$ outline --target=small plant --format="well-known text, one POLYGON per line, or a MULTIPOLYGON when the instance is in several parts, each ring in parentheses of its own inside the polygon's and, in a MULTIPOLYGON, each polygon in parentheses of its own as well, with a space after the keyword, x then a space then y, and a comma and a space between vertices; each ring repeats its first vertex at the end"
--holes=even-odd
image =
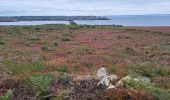
POLYGON ((128 54, 132 55, 136 52, 135 51, 134 49, 130 47, 126 47, 123 52, 128 54))
POLYGON ((61 41, 71 41, 71 38, 67 37, 63 37, 62 36, 61 41))
POLYGON ((30 37, 26 40, 31 41, 37 41, 41 40, 37 37, 32 37, 34 36, 30 37))
POLYGON ((71 30, 76 30, 80 28, 80 26, 79 25, 71 24, 67 27, 71 30))
POLYGON ((71 31, 67 32, 62 33, 61 41, 71 41, 75 34, 76 33, 74 33, 71 31))
POLYGON ((43 46, 42 48, 41 46, 41 50, 46 51, 50 50, 49 49, 47 46, 43 46))
POLYGON ((145 81, 136 80, 132 79, 128 80, 124 81, 126 80, 123 81, 126 87, 128 88, 132 88, 136 90, 143 91, 144 91, 152 95, 154 99, 155 100, 169 100, 170 96, 170 90, 167 90, 156 87, 150 83, 145 81))
POLYGON ((38 71, 44 69, 45 69, 44 65, 43 65, 39 62, 33 62, 25 64, 18 65, 18 64, 12 61, 7 61, 9 60, 3 62, 6 66, 13 74, 17 74, 29 71, 38 71))
POLYGON ((58 66, 56 70, 60 72, 68 72, 68 66, 66 65, 61 65, 63 66, 58 66))
POLYGON ((58 43, 54 42, 53 44, 56 48, 58 45, 58 43))
POLYGON ((0 96, 0 100, 11 100, 13 95, 13 91, 11 89, 9 90, 8 90, 6 94, 4 96, 0 96))
POLYGON ((72 71, 75 72, 79 71, 79 67, 76 65, 72 65, 71 68, 72 71))
POLYGON ((40 40, 40 38, 36 36, 28 36, 30 35, 22 37, 23 43, 27 45, 32 44, 40 40))
POLYGON ((159 76, 166 76, 170 75, 170 69, 169 71, 168 67, 161 65, 156 64, 152 62, 146 62, 139 65, 139 66, 134 68, 134 71, 142 76, 150 77, 159 76))
POLYGON ((80 55, 85 53, 92 54, 93 53, 93 49, 87 46, 82 46, 78 48, 78 51, 80 55))
POLYGON ((61 36, 66 37, 74 37, 74 33, 72 32, 65 32, 61 34, 63 35, 61 36))
POLYGON ((52 80, 52 76, 51 75, 39 74, 35 74, 37 75, 33 75, 31 76, 26 78, 26 80, 32 83, 36 86, 37 86, 38 90, 39 90, 40 94, 48 90, 48 89, 50 85, 52 80))

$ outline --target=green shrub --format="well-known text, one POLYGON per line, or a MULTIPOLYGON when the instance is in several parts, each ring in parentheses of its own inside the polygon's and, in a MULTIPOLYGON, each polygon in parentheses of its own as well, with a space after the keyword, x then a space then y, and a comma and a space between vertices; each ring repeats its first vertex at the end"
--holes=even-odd
POLYGON ((134 69, 136 73, 140 74, 141 76, 145 76, 149 77, 160 76, 158 75, 162 76, 165 76, 170 75, 170 69, 169 71, 168 67, 161 65, 156 64, 151 62, 146 62, 141 64, 138 66, 134 68, 136 69, 134 69))
POLYGON ((68 72, 68 66, 66 65, 61 65, 63 66, 58 66, 56 70, 60 72, 68 72))
POLYGON ((71 24, 72 25, 68 25, 68 29, 73 30, 79 29, 81 27, 79 25, 75 25, 71 24))
POLYGON ((135 54, 135 50, 134 49, 130 47, 126 47, 123 52, 124 53, 131 55, 135 54))
POLYGON ((33 63, 24 64, 20 66, 16 67, 16 68, 15 72, 18 73, 28 71, 37 71, 41 70, 45 68, 40 62, 31 62, 33 63))
POLYGON ((53 44, 56 48, 58 45, 58 43, 54 42, 53 44))
POLYGON ((84 54, 85 53, 92 54, 94 50, 91 48, 87 46, 82 46, 78 48, 79 55, 80 54, 84 54))
POLYGON ((8 90, 6 94, 4 96, 0 96, 0 100, 12 100, 13 92, 11 89, 9 90, 8 90))
POLYGON ((7 60, 3 62, 4 65, 5 63, 5 65, 13 74, 17 74, 30 71, 39 71, 45 69, 44 65, 43 65, 39 62, 33 62, 25 64, 18 65, 18 64, 12 61, 7 60))
POLYGON ((71 41, 71 38, 69 37, 63 37, 62 36, 61 41, 71 41))
POLYGON ((47 46, 43 46, 42 48, 41 46, 41 50, 46 51, 50 50, 49 49, 47 46))
POLYGON ((33 37, 30 37, 26 40, 31 41, 37 41, 41 40, 37 37, 31 36, 33 37))
POLYGON ((74 33, 72 32, 65 32, 61 34, 63 35, 61 36, 66 37, 74 37, 74 33))
POLYGON ((128 88, 132 88, 136 90, 143 91, 147 92, 148 93, 153 96, 154 100, 169 100, 170 96, 170 90, 167 90, 156 87, 150 83, 145 81, 141 81, 139 80, 137 81, 133 79, 129 79, 131 80, 125 80, 123 81, 126 87, 128 88))
POLYGON ((50 75, 40 74, 37 74, 30 76, 26 78, 26 80, 32 83, 36 86, 37 86, 38 89, 40 93, 47 91, 52 81, 52 76, 50 75))

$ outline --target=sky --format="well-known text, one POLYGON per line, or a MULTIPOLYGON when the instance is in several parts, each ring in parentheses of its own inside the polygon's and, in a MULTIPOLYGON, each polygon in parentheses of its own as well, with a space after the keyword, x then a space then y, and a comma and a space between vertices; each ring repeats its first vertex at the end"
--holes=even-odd
POLYGON ((35 16, 42 15, 46 16, 65 15, 102 15, 100 16, 107 15, 136 15, 155 14, 170 14, 170 0, 0 0, 0 16, 35 16))

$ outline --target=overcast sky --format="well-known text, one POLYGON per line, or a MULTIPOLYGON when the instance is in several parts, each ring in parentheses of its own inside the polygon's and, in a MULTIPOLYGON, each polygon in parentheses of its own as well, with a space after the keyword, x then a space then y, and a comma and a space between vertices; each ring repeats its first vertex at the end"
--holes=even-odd
POLYGON ((17 16, 22 15, 26 16, 27 15, 31 16, 35 15, 125 15, 152 14, 170 14, 170 0, 0 0, 0 16, 17 16))

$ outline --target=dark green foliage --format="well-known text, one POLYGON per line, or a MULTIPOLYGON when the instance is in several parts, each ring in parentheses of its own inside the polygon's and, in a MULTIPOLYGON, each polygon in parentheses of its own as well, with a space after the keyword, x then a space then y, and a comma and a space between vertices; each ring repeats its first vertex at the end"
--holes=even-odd
POLYGON ((50 50, 49 49, 47 46, 43 46, 42 48, 41 46, 41 50, 46 51, 50 50))
POLYGON ((53 44, 56 48, 58 45, 58 43, 54 42, 53 44))
POLYGON ((58 66, 56 69, 57 71, 62 72, 68 72, 68 66, 66 65, 61 65, 63 66, 58 66))

